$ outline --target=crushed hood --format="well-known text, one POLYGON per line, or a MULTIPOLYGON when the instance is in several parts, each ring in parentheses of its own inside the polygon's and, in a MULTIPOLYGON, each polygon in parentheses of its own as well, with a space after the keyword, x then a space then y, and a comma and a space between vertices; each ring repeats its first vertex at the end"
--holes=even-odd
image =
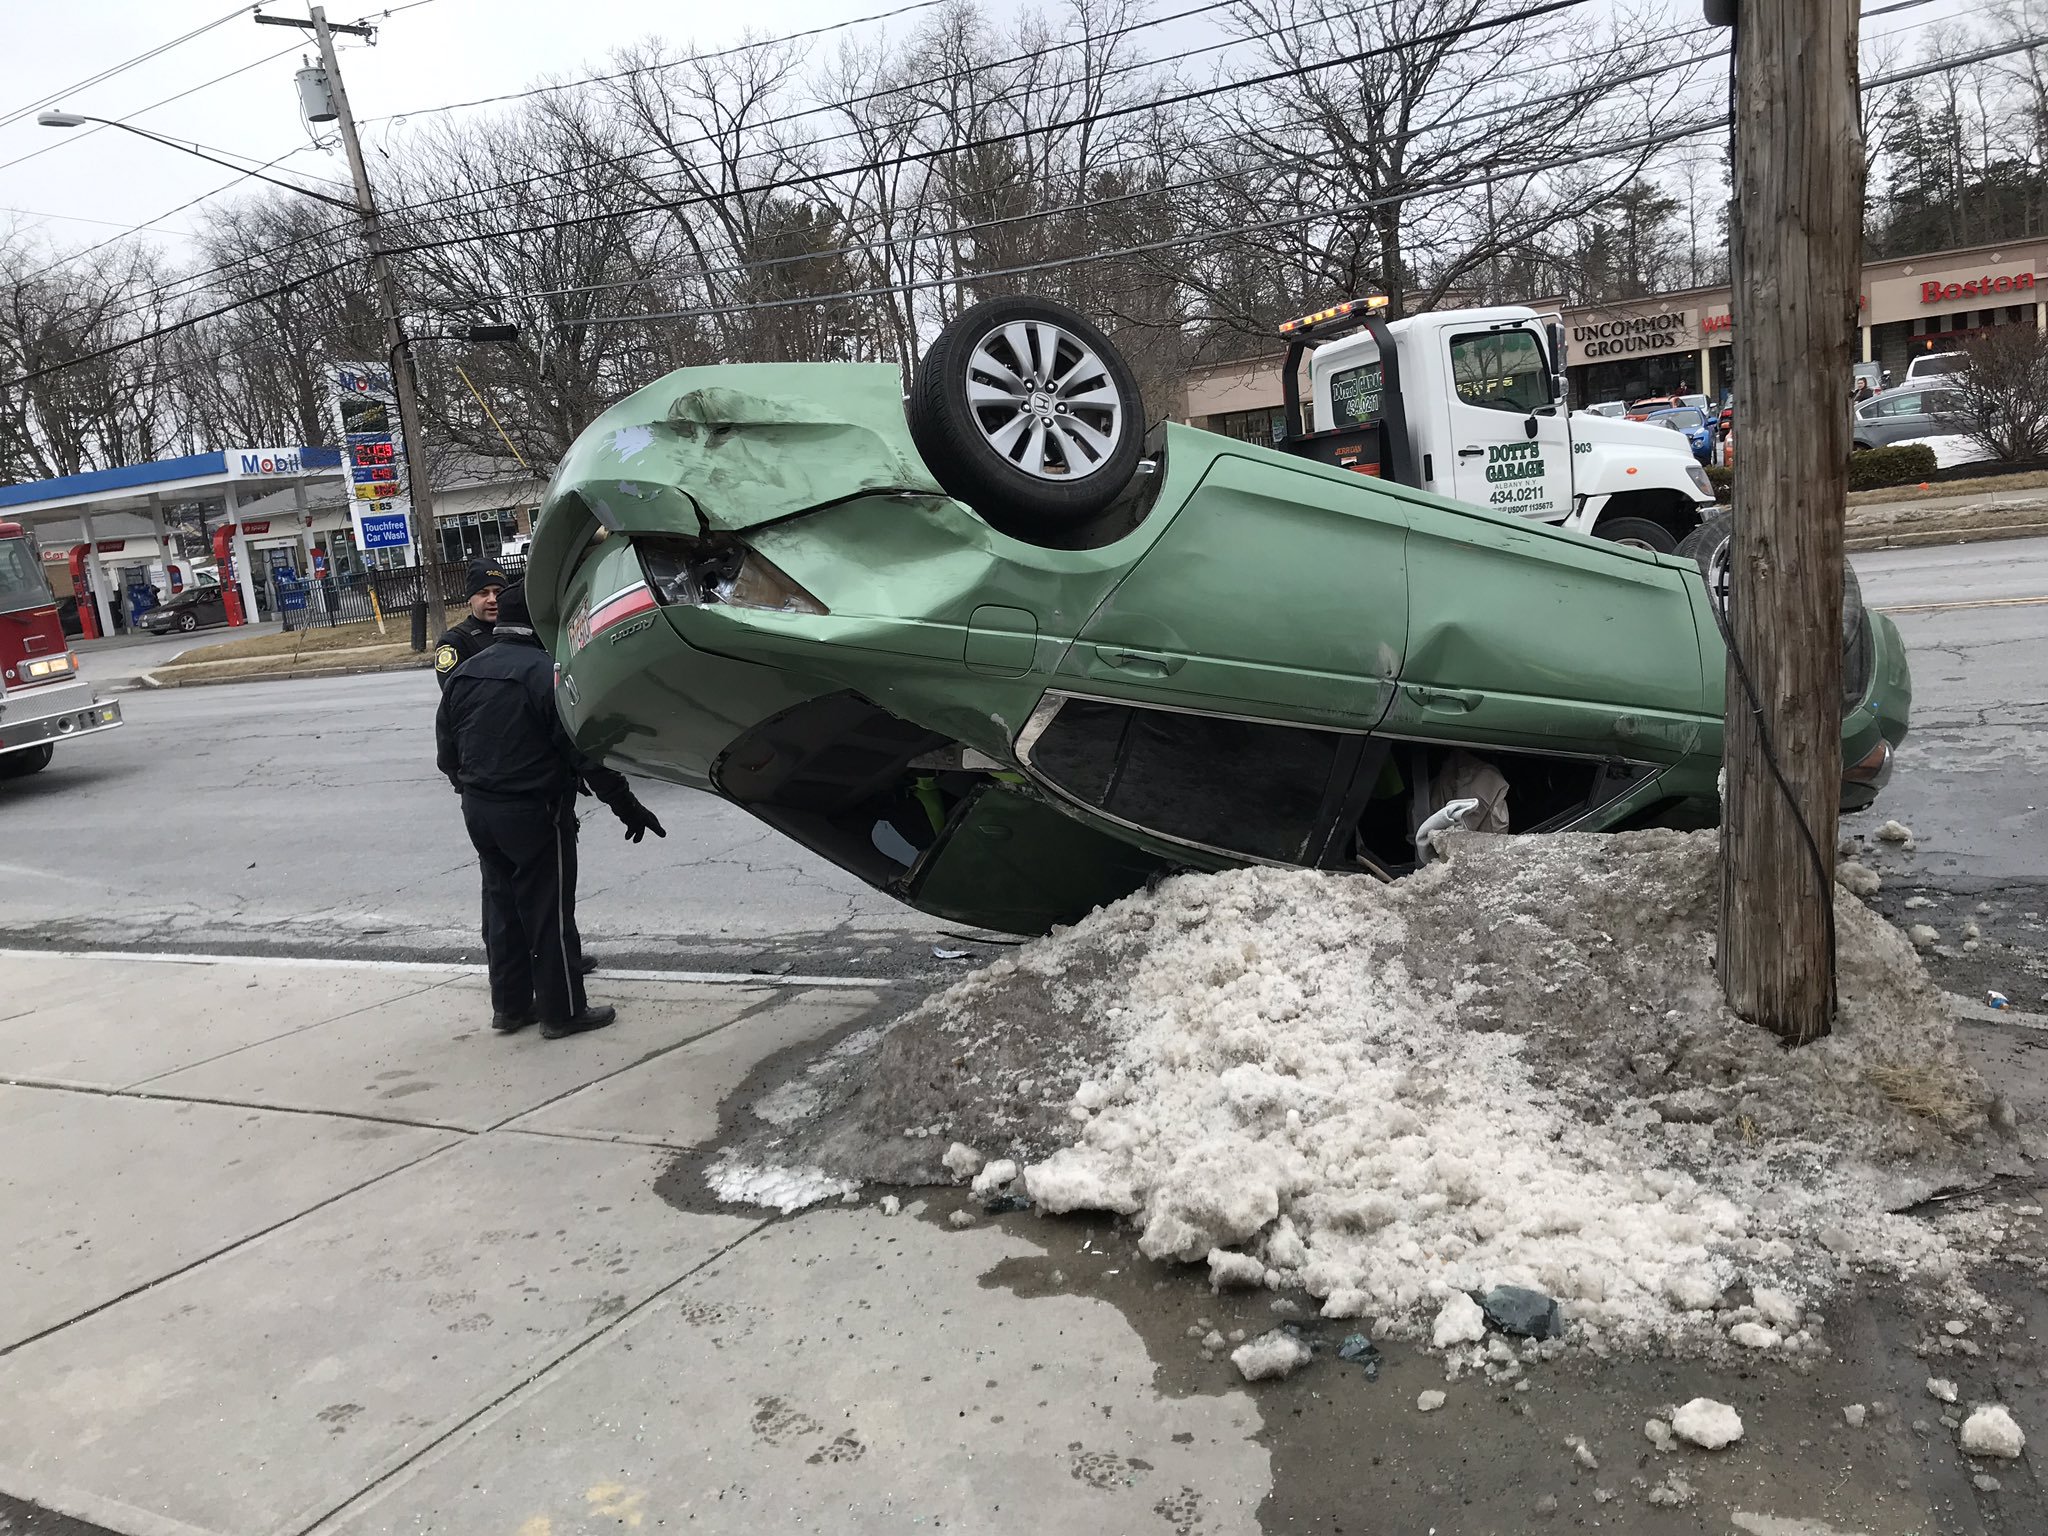
POLYGON ((578 437, 550 483, 541 517, 573 495, 606 527, 621 532, 739 531, 867 493, 894 491, 944 495, 915 451, 903 413, 900 374, 891 364, 754 364, 680 369, 609 408, 578 437))

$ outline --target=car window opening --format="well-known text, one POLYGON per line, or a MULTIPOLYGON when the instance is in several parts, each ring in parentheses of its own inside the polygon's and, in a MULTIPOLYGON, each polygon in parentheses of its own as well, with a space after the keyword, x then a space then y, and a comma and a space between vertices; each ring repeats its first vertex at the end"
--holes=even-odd
POLYGON ((1021 776, 990 760, 967 752, 947 737, 902 720, 857 695, 842 693, 811 701, 760 724, 734 744, 711 768, 714 785, 745 808, 863 879, 882 884, 900 883, 942 836, 963 803, 992 782, 1021 782, 1021 776))

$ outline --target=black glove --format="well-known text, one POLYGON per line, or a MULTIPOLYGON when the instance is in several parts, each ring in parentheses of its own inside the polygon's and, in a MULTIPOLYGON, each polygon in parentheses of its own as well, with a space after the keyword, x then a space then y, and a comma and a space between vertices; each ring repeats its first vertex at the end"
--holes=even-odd
POLYGON ((625 839, 638 844, 646 832, 651 831, 658 837, 665 838, 665 829, 651 811, 629 793, 611 807, 625 828, 625 839))

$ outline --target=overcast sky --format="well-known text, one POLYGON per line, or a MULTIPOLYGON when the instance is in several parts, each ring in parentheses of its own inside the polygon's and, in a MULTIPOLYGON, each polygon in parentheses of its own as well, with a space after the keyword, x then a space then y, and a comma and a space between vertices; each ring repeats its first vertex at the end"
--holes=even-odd
MULTIPOLYGON (((22 120, 0 127, 0 227, 28 228, 61 247, 89 244, 161 215, 230 181, 233 173, 116 129, 54 131, 36 124, 34 108, 49 106, 116 119, 198 86, 192 95, 136 115, 136 125, 264 162, 309 142, 298 115, 293 75, 310 39, 285 28, 258 25, 246 14, 94 86, 76 83, 225 15, 230 0, 0 0, 8 14, 0 57, 0 119, 30 108, 22 120)), ((672 45, 721 46, 755 35, 788 33, 895 8, 902 0, 758 0, 745 4, 651 6, 644 0, 428 0, 408 8, 398 0, 373 47, 350 42, 341 60, 355 112, 364 121, 600 69, 611 50, 654 34, 672 45)), ((1910 9, 1871 20, 1866 31, 1916 30, 1982 12, 1972 0, 1924 0, 1910 9)), ((301 148, 277 170, 346 180, 341 154, 301 148)), ((201 203, 154 226, 170 253, 183 257, 185 238, 202 226, 208 204, 201 203)), ((329 0, 330 20, 378 16, 365 0, 329 0)), ((1675 19, 1697 26, 1698 0, 1666 0, 1675 19)), ((987 0, 996 15, 1012 15, 1033 0, 987 0)), ((272 13, 304 15, 304 0, 271 0, 272 13)), ((1868 13, 1897 0, 1863 0, 1868 13)), ((889 24, 908 29, 919 17, 889 24)))

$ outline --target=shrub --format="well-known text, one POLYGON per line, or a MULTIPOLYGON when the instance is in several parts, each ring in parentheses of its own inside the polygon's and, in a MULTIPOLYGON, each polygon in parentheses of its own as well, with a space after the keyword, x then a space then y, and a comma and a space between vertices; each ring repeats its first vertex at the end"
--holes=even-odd
POLYGON ((1713 488, 1717 501, 1724 504, 1729 503, 1732 497, 1733 469, 1727 466, 1710 465, 1705 467, 1705 472, 1713 488))
POLYGON ((1920 483, 1931 479, 1938 467, 1934 450, 1925 444, 1900 444, 1852 453, 1849 464, 1848 487, 1852 491, 1920 483))

